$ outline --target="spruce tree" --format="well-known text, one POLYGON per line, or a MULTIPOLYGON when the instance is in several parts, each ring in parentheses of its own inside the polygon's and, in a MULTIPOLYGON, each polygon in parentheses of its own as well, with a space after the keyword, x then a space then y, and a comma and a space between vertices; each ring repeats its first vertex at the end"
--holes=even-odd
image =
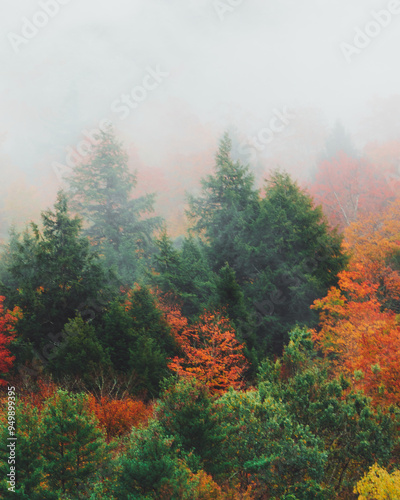
POLYGON ((44 467, 50 489, 61 494, 71 494, 75 498, 80 498, 79 491, 83 489, 105 460, 105 443, 103 434, 96 426, 96 422, 88 406, 88 397, 84 394, 73 394, 60 389, 50 398, 46 402, 42 414, 42 426, 43 440, 42 451, 45 462, 44 467))
POLYGON ((7 425, 2 425, 0 435, 0 469, 1 473, 0 492, 1 498, 8 499, 12 499, 17 498, 21 500, 41 500, 47 498, 54 498, 43 487, 43 483, 45 478, 44 465, 41 448, 42 440, 39 422, 39 414, 38 409, 30 405, 19 402, 16 406, 16 441, 9 440, 10 434, 7 425), (16 473, 16 483, 15 492, 9 490, 9 485, 7 482, 10 466, 15 467, 16 473), (9 463, 10 457, 10 444, 15 444, 15 452, 14 463, 9 463))
POLYGON ((155 195, 151 194, 134 198, 133 191, 137 183, 136 173, 130 171, 128 164, 128 157, 111 128, 101 131, 87 161, 77 165, 68 180, 70 188, 69 195, 74 209, 83 216, 87 224, 85 233, 104 257, 107 267, 115 270, 120 281, 127 285, 131 286, 140 273, 142 265, 141 259, 150 255, 154 251, 153 234, 154 230, 159 227, 160 218, 148 216, 153 210, 155 195))
POLYGON ((345 266, 348 260, 341 247, 342 237, 334 230, 330 230, 320 207, 314 207, 312 198, 300 189, 298 185, 286 174, 275 170, 266 184, 265 196, 260 202, 260 213, 251 228, 246 246, 251 249, 249 254, 251 258, 246 262, 249 279, 245 286, 245 293, 251 300, 258 314, 258 337, 265 348, 279 354, 288 339, 287 333, 297 324, 316 326, 317 317, 309 308, 315 299, 326 294, 327 290, 337 282, 337 275, 345 266))
POLYGON ((214 174, 202 180, 202 193, 199 197, 189 196, 189 209, 187 214, 192 224, 192 229, 204 238, 206 243, 211 266, 213 271, 217 272, 227 263, 235 270, 239 284, 245 278, 242 267, 243 260, 240 249, 242 240, 245 236, 249 224, 257 211, 257 203, 258 195, 253 186, 254 179, 247 166, 243 166, 239 161, 234 162, 231 157, 231 140, 226 132, 220 143, 217 155, 214 174))
POLYGON ((31 223, 31 231, 27 230, 22 234, 14 233, 8 246, 5 251, 6 262, 0 286, 0 293, 7 297, 7 307, 19 306, 22 310, 23 316, 17 327, 18 339, 13 348, 24 354, 19 360, 23 362, 25 357, 33 357, 29 346, 33 346, 46 362, 54 353, 59 344, 65 340, 62 331, 68 319, 75 317, 77 310, 84 309, 86 302, 96 300, 104 283, 105 275, 96 253, 91 251, 89 242, 81 233, 81 219, 77 216, 73 218, 69 215, 66 195, 60 191, 54 209, 42 212, 42 230, 37 224, 31 223))

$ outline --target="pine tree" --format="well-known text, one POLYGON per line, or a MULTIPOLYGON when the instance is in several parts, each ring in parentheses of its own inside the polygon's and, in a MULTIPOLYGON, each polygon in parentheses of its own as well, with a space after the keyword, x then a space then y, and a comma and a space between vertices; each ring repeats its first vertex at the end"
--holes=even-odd
POLYGON ((174 299, 181 303, 183 314, 190 318, 199 315, 208 305, 215 294, 215 275, 211 270, 203 247, 191 236, 186 237, 180 250, 176 249, 167 234, 163 233, 157 243, 159 250, 154 256, 153 273, 150 279, 153 285, 157 286, 164 297, 168 296, 168 300, 174 299))
POLYGON ((224 308, 226 311, 229 318, 235 327, 249 320, 248 312, 246 308, 244 295, 242 290, 236 279, 236 274, 234 270, 230 268, 229 264, 227 264, 220 270, 216 285, 217 293, 217 303, 216 301, 217 308, 224 308))
POLYGON ((78 316, 69 320, 64 327, 63 332, 65 339, 49 362, 50 371, 58 378, 67 377, 77 377, 85 383, 90 383, 94 374, 105 368, 106 370, 111 364, 108 354, 104 350, 97 336, 97 332, 92 324, 88 322, 85 323, 81 316, 78 316))
POLYGON ((69 216, 66 195, 60 191, 54 210, 42 212, 42 229, 35 223, 31 223, 31 231, 27 230, 21 235, 14 233, 7 250, 5 271, 0 287, 7 298, 8 306, 21 308, 23 316, 16 327, 19 339, 15 347, 26 354, 19 359, 22 363, 25 356, 32 357, 27 350, 31 344, 46 360, 53 355, 57 347, 64 339, 62 332, 64 326, 68 319, 75 317, 77 309, 84 308, 87 301, 96 299, 103 284, 105 276, 97 255, 90 250, 90 245, 87 239, 81 235, 81 219, 69 216))
POLYGON ((149 396, 154 397, 158 395, 161 380, 168 375, 167 358, 175 354, 175 344, 171 334, 169 326, 163 317, 162 311, 158 308, 155 297, 146 287, 138 288, 129 291, 111 303, 108 311, 103 317, 99 326, 99 338, 105 351, 109 353, 110 359, 116 371, 124 373, 134 373, 136 377, 136 392, 146 392, 149 396))
POLYGON ((217 463, 220 459, 221 445, 226 435, 222 426, 218 425, 211 395, 207 388, 195 379, 183 380, 181 379, 165 391, 156 410, 156 417, 159 423, 164 429, 166 434, 177 437, 180 446, 188 455, 191 451, 200 461, 200 466, 210 473, 216 473, 219 467, 217 463))
POLYGON ((238 162, 233 162, 231 158, 231 140, 226 133, 220 143, 219 150, 216 156, 215 172, 202 181, 202 193, 199 197, 189 196, 189 209, 187 214, 193 225, 193 230, 204 237, 206 243, 211 266, 216 273, 227 263, 235 270, 239 284, 243 281, 244 277, 241 264, 243 260, 241 253, 241 241, 244 237, 248 225, 257 210, 257 192, 253 189, 254 179, 247 166, 243 166, 238 162))
POLYGON ((69 393, 60 389, 50 398, 46 402, 42 413, 43 439, 42 451, 45 462, 44 467, 50 489, 64 494, 68 493, 80 498, 78 493, 103 463, 105 459, 105 448, 104 437, 101 431, 96 427, 97 423, 90 410, 87 395, 69 393))
POLYGON ((130 171, 128 165, 128 157, 122 146, 117 140, 112 129, 108 129, 100 132, 97 143, 94 145, 88 160, 76 166, 69 180, 70 190, 70 196, 73 208, 82 215, 87 223, 85 233, 104 256, 108 268, 112 268, 117 272, 119 280, 125 284, 131 286, 139 273, 141 266, 140 259, 148 256, 154 250, 153 235, 154 230, 159 227, 160 221, 159 217, 148 217, 153 210, 155 195, 149 194, 135 199, 132 192, 137 184, 136 174, 130 171))
POLYGON ((43 458, 41 452, 41 435, 39 421, 39 414, 37 409, 29 404, 19 402, 16 406, 16 442, 9 440, 10 435, 7 425, 2 425, 0 436, 0 468, 2 479, 0 483, 0 490, 1 498, 10 499, 17 498, 21 500, 41 500, 49 497, 42 486, 45 476, 43 468, 44 464, 43 458), (8 490, 7 475, 10 470, 10 465, 15 467, 16 473, 16 487, 14 492, 8 490), (10 449, 8 445, 15 443, 15 454, 14 463, 9 464, 10 454, 10 449))
POLYGON ((320 208, 314 208, 312 199, 286 174, 276 171, 271 176, 266 186, 266 193, 260 204, 260 213, 252 226, 247 245, 251 250, 248 262, 248 274, 251 278, 245 287, 245 294, 250 297, 258 313, 258 335, 260 340, 268 350, 280 353, 284 344, 288 339, 287 334, 297 323, 314 325, 318 317, 309 309, 315 299, 323 295, 329 288, 337 283, 337 274, 344 268, 348 260, 341 248, 342 237, 330 230, 320 208))
POLYGON ((354 146, 351 138, 340 121, 337 121, 326 141, 324 153, 321 156, 321 160, 331 160, 338 157, 340 154, 344 154, 354 159, 358 157, 358 154, 354 146))

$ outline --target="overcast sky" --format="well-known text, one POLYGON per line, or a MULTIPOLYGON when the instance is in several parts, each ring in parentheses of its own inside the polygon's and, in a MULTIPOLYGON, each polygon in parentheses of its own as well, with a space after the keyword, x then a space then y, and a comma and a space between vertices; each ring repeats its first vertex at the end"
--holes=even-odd
POLYGON ((244 136, 253 136, 263 126, 267 127, 276 110, 304 108, 320 109, 330 126, 338 118, 354 133, 363 119, 368 102, 375 97, 390 97, 400 92, 399 50, 400 44, 400 3, 396 0, 373 1, 368 0, 157 0, 0 0, 0 133, 3 137, 0 168, 11 162, 34 179, 38 169, 51 175, 54 161, 65 163, 67 153, 82 140, 84 130, 90 131, 105 119, 111 120, 128 145, 136 147, 143 161, 162 167, 163 159, 177 150, 181 153, 196 153, 216 143, 222 131, 234 124, 244 136), (358 30, 371 34, 353 41, 358 30), (131 105, 123 103, 124 96, 130 99, 131 105), (136 101, 129 97, 133 91, 136 101))

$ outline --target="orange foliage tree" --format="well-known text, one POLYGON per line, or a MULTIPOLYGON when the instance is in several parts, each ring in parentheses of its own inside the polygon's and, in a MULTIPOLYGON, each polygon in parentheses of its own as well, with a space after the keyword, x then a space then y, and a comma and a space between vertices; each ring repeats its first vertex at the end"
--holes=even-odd
POLYGON ((345 232, 346 243, 353 255, 352 262, 361 264, 363 268, 363 278, 378 286, 377 295, 384 307, 399 312, 396 308, 396 302, 400 301, 400 199, 390 204, 384 212, 367 217, 351 225, 345 232))
POLYGON ((400 324, 395 312, 388 310, 381 310, 381 305, 376 296, 377 286, 362 280, 363 276, 363 269, 360 265, 357 271, 340 273, 339 288, 332 288, 325 298, 315 301, 312 307, 321 311, 320 317, 321 321, 319 331, 314 330, 313 335, 317 345, 332 362, 336 369, 354 378, 355 387, 363 388, 373 398, 375 402, 383 404, 400 403, 400 373, 398 368, 400 364, 400 324))
MULTIPOLYGON (((11 368, 15 357, 11 355, 10 351, 7 347, 15 338, 15 324, 21 316, 20 310, 16 307, 13 311, 7 310, 5 312, 3 304, 5 297, 0 295, 0 374, 6 374, 11 368)), ((6 381, 0 378, 0 385, 6 385, 6 381)))
POLYGON ((128 397, 121 399, 113 399, 106 396, 96 399, 93 395, 89 395, 89 403, 91 410, 95 415, 99 422, 99 426, 105 430, 108 444, 112 438, 129 433, 133 426, 136 426, 143 422, 146 422, 152 413, 152 407, 145 405, 142 401, 132 399, 128 397))
POLYGON ((170 323, 175 339, 183 354, 181 357, 177 356, 172 359, 168 366, 173 371, 184 377, 195 377, 207 386, 212 392, 219 393, 226 391, 229 387, 240 388, 243 383, 243 374, 247 367, 246 359, 243 354, 244 345, 239 343, 235 336, 235 332, 228 320, 218 313, 204 312, 196 324, 188 326, 186 318, 183 318, 178 308, 174 307, 165 314, 170 323))
POLYGON ((380 216, 370 217, 351 225, 346 232, 347 244, 352 253, 350 269, 339 274, 338 288, 331 288, 326 297, 315 301, 312 307, 320 311, 320 328, 312 333, 317 345, 339 371, 343 371, 354 378, 355 385, 365 390, 379 404, 400 404, 400 318, 399 314, 400 300, 400 273, 394 256, 400 255, 400 204, 397 200, 380 216))
POLYGON ((41 377, 36 380, 34 384, 27 387, 25 389, 22 393, 21 396, 25 403, 27 403, 41 410, 46 400, 53 396, 57 392, 58 387, 52 380, 48 378, 43 378, 41 377))

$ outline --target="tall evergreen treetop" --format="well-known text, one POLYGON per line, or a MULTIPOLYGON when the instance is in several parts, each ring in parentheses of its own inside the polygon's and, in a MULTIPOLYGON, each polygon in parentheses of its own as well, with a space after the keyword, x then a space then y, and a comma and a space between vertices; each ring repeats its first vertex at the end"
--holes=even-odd
POLYGON ((84 307, 88 300, 95 300, 104 283, 105 277, 97 255, 91 251, 88 239, 81 234, 81 219, 77 217, 72 218, 68 212, 67 196, 60 191, 54 210, 42 212, 42 230, 37 224, 31 223, 31 231, 27 230, 21 235, 15 232, 11 235, 11 239, 2 256, 4 260, 0 278, 0 294, 7 296, 7 307, 20 306, 24 316, 18 324, 18 339, 32 343, 37 349, 50 342, 55 344, 59 335, 68 319, 75 316, 78 309, 84 307))
POLYGON ((159 227, 160 221, 159 217, 148 217, 153 210, 155 195, 149 194, 137 198, 133 198, 133 191, 137 183, 136 173, 130 171, 128 165, 128 157, 111 128, 100 132, 97 143, 94 145, 87 161, 77 165, 69 179, 72 207, 83 216, 88 225, 86 233, 91 239, 93 243, 101 249, 108 265, 115 268, 120 277, 127 276, 128 283, 132 284, 137 266, 138 258, 148 254, 154 247, 153 240, 153 231, 159 227))
POLYGON ((246 229, 249 219, 256 211, 258 194, 254 187, 254 179, 248 168, 237 161, 233 161, 230 153, 232 145, 229 137, 226 133, 221 141, 216 157, 215 172, 202 181, 202 194, 198 197, 189 196, 189 208, 187 215, 193 223, 193 230, 203 235, 209 246, 210 262, 214 271, 217 271, 227 263, 236 270, 239 281, 242 277, 237 265, 240 259, 237 242, 241 235, 246 229))

